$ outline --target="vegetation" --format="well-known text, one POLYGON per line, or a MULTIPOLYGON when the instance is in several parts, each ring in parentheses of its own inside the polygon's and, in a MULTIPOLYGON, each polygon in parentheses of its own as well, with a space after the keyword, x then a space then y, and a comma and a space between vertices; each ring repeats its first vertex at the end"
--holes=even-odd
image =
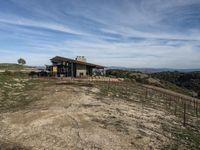
POLYGON ((37 92, 37 95, 33 95, 32 92, 33 90, 40 89, 51 83, 52 82, 47 82, 47 83, 43 80, 36 79, 31 79, 28 75, 27 73, 17 72, 11 72, 7 71, 3 73, 0 73, 0 113, 3 112, 12 111, 16 111, 16 110, 25 108, 30 103, 34 101, 39 100, 39 92, 37 92))
POLYGON ((118 78, 122 78, 129 79, 133 81, 142 82, 142 83, 146 83, 149 81, 147 81, 149 77, 148 75, 140 72, 131 71, 121 70, 117 70, 111 69, 106 71, 106 76, 113 76, 118 78))
POLYGON ((18 60, 18 64, 23 65, 27 64, 26 63, 25 59, 21 58, 19 59, 18 60))
MULTIPOLYGON (((173 121, 168 124, 165 122, 161 125, 163 132, 155 130, 156 133, 166 136, 170 141, 170 143, 166 145, 163 145, 163 149, 200 149, 200 143, 198 139, 200 138, 200 126, 199 118, 193 117, 196 115, 194 110, 191 106, 187 106, 187 126, 185 127, 182 126, 183 111, 183 107, 181 101, 179 104, 168 99, 157 93, 149 91, 146 95, 146 89, 141 86, 142 80, 143 78, 147 83, 150 77, 148 75, 137 72, 124 72, 116 71, 106 75, 111 75, 127 79, 123 82, 109 82, 81 83, 83 82, 77 83, 73 81, 67 84, 74 84, 77 86, 85 85, 90 86, 95 86, 100 89, 99 98, 104 97, 110 97, 110 99, 124 101, 128 102, 135 103, 141 104, 141 108, 145 111, 153 109, 160 110, 170 115, 167 116, 174 116, 174 111, 176 107, 176 113, 173 121), (128 80, 133 82, 126 82, 128 80), (138 82, 134 82, 136 79, 138 82)), ((29 108, 31 102, 40 100, 44 93, 43 87, 49 87, 55 83, 51 80, 41 79, 39 78, 33 79, 28 76, 28 74, 19 72, 12 73, 12 72, 7 71, 0 74, 0 113, 6 112, 10 112, 29 108)), ((118 130, 123 130, 119 119, 119 122, 115 122, 118 130)), ((104 98, 103 102, 110 105, 113 101, 105 100, 104 98)), ((142 124, 138 124, 138 129, 145 128, 142 124)), ((110 118, 104 122, 109 125, 110 118)), ((123 113, 119 110, 115 110, 119 113, 123 113)), ((166 119, 162 118, 161 121, 166 119)), ((63 83, 66 84, 66 82, 63 83)), ((1 140, 0 143, 1 146, 1 140)))
MULTIPOLYGON (((184 94, 191 96, 193 96, 193 89, 185 88, 187 87, 179 86, 178 84, 171 82, 168 80, 163 79, 162 76, 160 78, 156 77, 159 76, 160 73, 149 75, 151 74, 147 74, 139 72, 134 71, 120 70, 116 70, 110 69, 112 70, 107 70, 106 73, 107 76, 113 76, 119 78, 123 78, 128 79, 132 81, 136 81, 140 83, 152 85, 160 87, 171 90, 184 94)), ((173 78, 172 76, 171 78, 173 78)))
POLYGON ((200 98, 200 72, 196 72, 184 73, 179 72, 175 71, 176 72, 164 72, 151 74, 152 77, 165 81, 169 82, 183 88, 187 88, 186 89, 195 91, 197 93, 199 98, 200 98))
POLYGON ((193 106, 187 105, 187 124, 185 127, 182 125, 183 121, 183 109, 184 105, 180 102, 174 101, 171 98, 170 101, 167 97, 163 97, 162 94, 154 91, 149 91, 146 96, 146 92, 144 88, 138 84, 128 82, 124 82, 122 83, 98 83, 99 88, 100 86, 101 93, 98 94, 101 95, 112 97, 114 99, 119 98, 121 101, 121 99, 126 100, 130 102, 137 103, 141 103, 142 107, 142 109, 149 108, 160 110, 167 113, 167 114, 172 116, 174 115, 177 117, 173 121, 168 124, 164 123, 161 123, 161 128, 162 126, 163 132, 159 134, 161 134, 169 138, 170 142, 169 144, 165 145, 163 145, 162 149, 165 150, 172 149, 170 150, 179 149, 192 149, 196 150, 200 148, 200 140, 199 142, 200 134, 200 126, 198 116, 197 116, 196 120, 194 117, 196 114, 194 110, 193 106))
POLYGON ((1 63, 0 66, 0 70, 19 70, 24 69, 24 66, 17 64, 1 63))

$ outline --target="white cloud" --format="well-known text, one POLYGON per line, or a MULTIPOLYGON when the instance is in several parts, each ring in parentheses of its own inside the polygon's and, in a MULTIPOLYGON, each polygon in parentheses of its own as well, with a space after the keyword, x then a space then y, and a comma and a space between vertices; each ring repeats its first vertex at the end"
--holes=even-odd
MULTIPOLYGON (((29 13, 20 15, 20 9, 15 13, 11 12, 7 13, 0 11, 0 23, 1 28, 13 31, 14 35, 0 35, 0 40, 11 39, 15 40, 17 44, 13 44, 13 47, 23 46, 31 50, 26 52, 18 52, 10 51, 14 59, 22 56, 28 59, 31 64, 43 64, 49 61, 49 59, 55 55, 60 55, 73 58, 77 55, 86 55, 89 61, 104 65, 108 65, 136 67, 160 67, 195 68, 200 67, 198 61, 200 57, 200 53, 198 46, 200 39, 200 28, 194 28, 181 25, 183 21, 199 19, 193 13, 193 9, 188 6, 195 4, 199 4, 199 2, 194 0, 189 1, 179 0, 171 0, 167 1, 153 0, 130 1, 132 0, 120 1, 71 1, 48 1, 24 1, 12 0, 15 4, 29 13), (43 29, 62 32, 52 34, 43 29), (76 38, 69 37, 68 32, 76 36, 76 38), (2 24, 10 24, 9 28, 1 25, 2 24), (130 38, 142 38, 138 41, 130 38), (174 16, 178 16, 177 21, 174 16), (170 18, 175 18, 175 20, 170 20, 170 18), (24 45, 19 45, 19 41, 24 45), (63 35, 62 33, 67 33, 63 35)), ((10 61, 9 53, 8 56, 0 56, 1 60, 5 60, 10 61)), ((0 49, 4 48, 1 44, 0 49)))
POLYGON ((65 25, 56 23, 49 22, 45 22, 27 19, 28 18, 23 18, 15 16, 7 16, 1 17, 0 15, 0 21, 1 23, 5 23, 14 25, 27 26, 32 27, 36 27, 46 29, 55 30, 53 31, 58 31, 66 33, 76 34, 78 35, 82 35, 87 34, 80 31, 75 30, 70 28, 65 25))

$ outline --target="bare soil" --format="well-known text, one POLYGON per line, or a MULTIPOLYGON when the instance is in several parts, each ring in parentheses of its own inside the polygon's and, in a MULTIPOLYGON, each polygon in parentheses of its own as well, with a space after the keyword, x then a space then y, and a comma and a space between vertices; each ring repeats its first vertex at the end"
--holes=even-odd
POLYGON ((29 97, 34 96, 38 96, 39 100, 29 103, 25 108, 17 110, 13 112, 4 112, 0 113, 0 149, 34 149, 32 150, 47 149, 66 150, 89 149, 100 150, 102 149, 109 150, 113 149, 118 150, 128 150, 137 149, 141 150, 150 149, 162 149, 163 145, 167 145, 171 136, 170 133, 164 133, 161 124, 167 125, 176 120, 176 117, 170 115, 163 111, 144 106, 140 103, 135 103, 118 98, 113 98, 106 96, 100 96, 98 88, 88 85, 77 85, 69 84, 57 85, 55 84, 50 86, 29 91, 29 97))

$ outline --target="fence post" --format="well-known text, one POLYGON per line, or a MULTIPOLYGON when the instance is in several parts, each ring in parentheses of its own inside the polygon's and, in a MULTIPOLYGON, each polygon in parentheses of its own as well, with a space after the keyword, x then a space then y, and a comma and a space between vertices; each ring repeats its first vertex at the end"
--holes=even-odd
POLYGON ((128 93, 128 82, 125 82, 126 86, 126 96, 128 93))
POLYGON ((177 107, 176 103, 177 104, 175 101, 175 106, 174 115, 176 115, 177 107))
POLYGON ((196 115, 198 118, 198 102, 196 100, 196 115))
POLYGON ((186 126, 186 102, 184 100, 184 109, 183 122, 183 126, 186 126))
POLYGON ((172 100, 171 96, 167 97, 169 98, 169 109, 171 109, 171 106, 172 100))
POLYGON ((110 87, 110 79, 109 77, 108 84, 108 91, 110 87))
POLYGON ((148 97, 148 88, 146 88, 145 95, 146 100, 148 97))

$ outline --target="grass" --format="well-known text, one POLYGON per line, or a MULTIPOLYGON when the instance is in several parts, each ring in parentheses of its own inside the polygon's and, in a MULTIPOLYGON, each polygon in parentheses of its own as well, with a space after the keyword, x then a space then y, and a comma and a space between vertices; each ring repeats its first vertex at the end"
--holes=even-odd
POLYGON ((200 122, 199 118, 194 115, 196 115, 193 106, 189 105, 187 105, 187 115, 186 113, 187 124, 184 128, 182 124, 183 120, 183 106, 181 102, 168 101, 170 100, 162 96, 157 93, 148 93, 148 97, 146 97, 145 90, 138 85, 140 84, 133 84, 129 82, 130 83, 97 83, 97 85, 100 89, 101 91, 100 95, 109 96, 109 97, 118 98, 134 102, 141 103, 145 106, 149 108, 150 107, 155 109, 164 111, 165 112, 170 115, 174 115, 175 106, 176 104, 176 115, 177 121, 176 119, 174 123, 170 121, 170 125, 163 124, 161 125, 163 130, 165 134, 171 133, 172 137, 169 144, 167 145, 163 145, 163 149, 169 149, 173 150, 180 149, 191 149, 196 150, 200 149, 200 122), (133 96, 135 98, 130 98, 133 96))
POLYGON ((24 69, 24 66, 17 64, 1 63, 0 66, 0 70, 19 70, 24 69))
POLYGON ((19 74, 10 75, 4 74, 6 73, 1 73, 0 76, 0 113, 3 112, 16 111, 22 109, 23 109, 28 106, 31 102, 35 101, 40 100, 41 96, 40 92, 38 92, 43 90, 41 89, 50 84, 51 84, 51 81, 46 82, 46 80, 33 79, 29 78, 27 74, 24 74, 20 76, 19 74))
POLYGON ((180 127, 176 125, 172 125, 174 124, 172 122, 171 125, 162 124, 162 126, 163 130, 167 133, 171 133, 174 138, 172 138, 170 144, 166 145, 163 146, 163 149, 189 149, 196 150, 200 149, 200 136, 199 132, 200 128, 199 126, 197 126, 194 128, 189 126, 185 127, 180 127))
POLYGON ((27 148, 18 144, 10 142, 4 142, 0 141, 0 149, 3 150, 28 150, 31 148, 27 148))
MULTIPOLYGON (((32 102, 36 101, 41 99, 42 95, 42 89, 47 86, 49 86, 54 82, 50 80, 34 79, 29 78, 27 74, 19 74, 21 73, 14 74, 6 73, 2 73, 0 76, 0 113, 14 111, 24 109, 32 102)), ((123 82, 119 83, 103 82, 96 82, 94 83, 100 90, 100 96, 108 96, 114 98, 118 98, 124 100, 130 101, 134 103, 142 103, 146 107, 150 107, 155 109, 164 111, 171 115, 174 115, 174 109, 175 103, 173 102, 169 104, 169 100, 160 96, 158 93, 149 93, 147 98, 145 89, 141 87, 139 83, 123 82)), ((166 145, 163 145, 163 149, 193 149, 195 150, 200 149, 200 122, 199 118, 190 117, 195 115, 193 108, 189 106, 187 108, 187 127, 182 127, 183 107, 181 103, 176 103, 177 107, 176 118, 175 122, 171 122, 168 124, 161 124, 163 130, 163 134, 171 133, 170 143, 166 145)), ((94 86, 90 83, 86 84, 80 83, 76 83, 76 85, 83 85, 94 86)), ((122 124, 119 120, 116 124, 116 127, 122 124)), ((95 120, 98 121, 105 121, 103 120, 95 120)), ((106 123, 109 125, 109 122, 106 123)))

